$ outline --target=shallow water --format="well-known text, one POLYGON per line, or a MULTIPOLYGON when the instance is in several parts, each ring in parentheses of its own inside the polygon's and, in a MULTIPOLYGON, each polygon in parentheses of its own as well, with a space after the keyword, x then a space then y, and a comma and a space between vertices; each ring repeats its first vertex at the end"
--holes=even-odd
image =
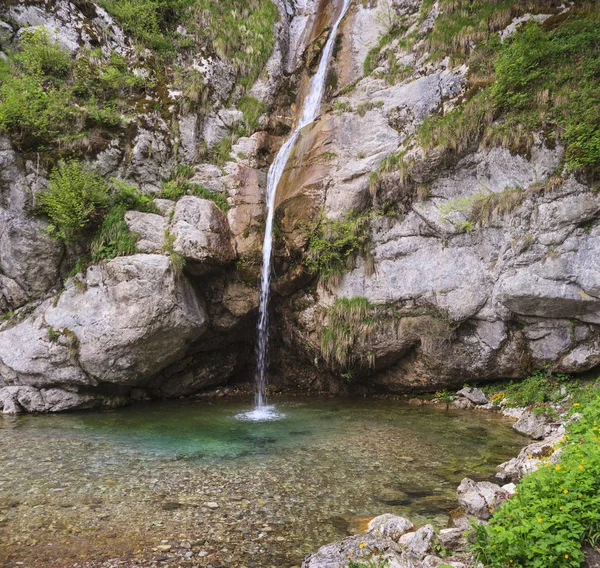
POLYGON ((277 410, 285 415, 283 419, 258 423, 236 419, 236 415, 249 409, 249 401, 183 402, 157 403, 110 411, 22 417, 0 419, 0 566, 18 566, 107 566, 108 558, 126 560, 125 565, 160 565, 179 566, 288 567, 300 564, 303 556, 323 544, 361 530, 369 517, 388 512, 405 515, 418 524, 430 521, 443 527, 449 510, 456 507, 455 488, 464 476, 491 480, 497 465, 517 453, 524 441, 506 421, 490 413, 411 406, 390 400, 291 399, 277 401, 277 410))

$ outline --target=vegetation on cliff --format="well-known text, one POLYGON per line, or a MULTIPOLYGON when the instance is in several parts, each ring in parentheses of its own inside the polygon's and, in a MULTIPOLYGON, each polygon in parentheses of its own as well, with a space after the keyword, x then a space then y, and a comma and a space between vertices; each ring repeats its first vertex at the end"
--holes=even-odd
MULTIPOLYGON (((380 52, 400 33, 399 48, 410 50, 418 40, 419 49, 427 51, 430 60, 437 61, 449 55, 451 64, 468 65, 467 90, 450 111, 432 115, 426 119, 398 153, 385 160, 371 181, 372 192, 376 194, 386 174, 394 172, 407 192, 414 191, 417 185, 411 177, 417 162, 412 152, 410 158, 405 157, 409 148, 415 145, 423 149, 425 161, 430 156, 441 157, 441 166, 453 163, 468 151, 499 146, 527 155, 537 139, 551 147, 560 143, 565 149, 563 171, 582 176, 592 183, 596 183, 600 169, 600 88, 599 45, 600 11, 596 4, 585 2, 561 13, 550 3, 515 2, 511 0, 499 2, 468 2, 460 1, 439 2, 441 11, 429 32, 405 34, 402 19, 396 19, 375 52, 371 52, 365 63, 366 71, 371 72, 383 61, 380 52), (517 27, 512 34, 499 34, 513 19, 529 12, 552 14, 539 19, 533 18, 517 27)), ((425 1, 422 6, 423 21, 431 11, 433 3, 425 1)))
POLYGON ((113 130, 122 125, 128 98, 143 91, 150 84, 146 79, 131 72, 125 59, 116 53, 106 56, 100 50, 82 51, 78 59, 74 59, 45 28, 41 27, 25 33, 20 43, 20 50, 12 53, 6 61, 0 59, 0 130, 7 132, 19 149, 41 151, 53 149, 60 153, 71 153, 94 146, 102 146, 110 137, 113 130))

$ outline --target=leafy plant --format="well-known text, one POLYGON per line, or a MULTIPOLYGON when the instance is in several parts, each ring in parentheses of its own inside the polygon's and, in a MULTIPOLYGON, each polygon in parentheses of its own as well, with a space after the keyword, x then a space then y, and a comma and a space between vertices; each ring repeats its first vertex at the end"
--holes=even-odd
POLYGON ((98 262, 102 260, 109 260, 118 256, 123 256, 135 254, 138 236, 130 231, 124 219, 125 212, 128 208, 123 204, 119 204, 112 207, 104 219, 93 239, 91 245, 91 258, 92 262, 98 262))
POLYGON ((183 180, 172 179, 163 184, 160 196, 165 199, 177 200, 186 195, 192 195, 213 201, 221 210, 225 212, 229 210, 229 205, 226 195, 211 191, 198 184, 183 180))
POLYGON ((239 101, 237 106, 242 112, 244 116, 246 133, 250 134, 258 128, 260 116, 265 112, 266 107, 264 103, 254 97, 245 94, 239 101))
POLYGON ((596 389, 594 397, 583 411, 583 419, 567 426, 567 433, 560 443, 562 450, 558 463, 552 464, 549 459, 544 461, 538 471, 527 476, 518 484, 517 494, 496 511, 488 525, 479 525, 476 529, 476 540, 473 549, 479 561, 492 568, 503 568, 509 566, 524 568, 540 568, 579 567, 585 559, 582 549, 584 542, 596 543, 600 536, 600 435, 599 431, 600 415, 600 397, 596 389))
POLYGON ((98 172, 87 168, 77 161, 68 161, 54 169, 50 175, 48 190, 39 194, 38 199, 41 211, 47 214, 50 220, 50 232, 62 240, 71 241, 80 236, 83 230, 96 222, 102 215, 109 203, 109 185, 98 172))
POLYGON ((331 282, 334 286, 345 270, 351 268, 357 255, 361 254, 369 257, 369 220, 367 216, 354 214, 351 212, 338 219, 323 217, 315 230, 310 234, 308 242, 308 250, 305 260, 305 265, 309 272, 320 275, 324 282, 331 282))

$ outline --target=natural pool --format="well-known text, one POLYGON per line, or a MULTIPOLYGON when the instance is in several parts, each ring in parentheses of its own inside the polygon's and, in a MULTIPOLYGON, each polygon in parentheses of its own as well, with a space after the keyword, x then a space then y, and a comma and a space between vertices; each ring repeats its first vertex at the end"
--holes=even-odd
POLYGON ((277 400, 277 408, 286 415, 282 420, 256 423, 235 419, 250 404, 245 400, 154 403, 111 411, 0 418, 0 566, 52 567, 127 566, 299 567, 303 556, 321 545, 361 530, 367 518, 386 512, 403 514, 416 523, 430 521, 444 526, 448 511, 456 506, 455 488, 465 475, 478 479, 492 479, 496 465, 517 453, 524 441, 504 419, 486 412, 447 410, 386 400, 286 398, 277 400))

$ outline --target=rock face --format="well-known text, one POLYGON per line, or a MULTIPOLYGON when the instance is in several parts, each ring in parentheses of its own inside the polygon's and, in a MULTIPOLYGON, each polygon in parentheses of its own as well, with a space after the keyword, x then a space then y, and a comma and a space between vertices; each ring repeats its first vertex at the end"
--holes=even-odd
MULTIPOLYGON (((426 18, 421 0, 353 3, 342 23, 319 118, 303 129, 277 193, 274 295, 274 379, 304 389, 404 392, 445 390, 469 382, 522 377, 539 367, 565 373, 579 373, 600 365, 600 197, 584 179, 561 169, 564 149, 535 134, 531 147, 522 155, 500 147, 472 144, 459 152, 425 151, 414 137, 425 118, 446 113, 470 95, 469 69, 430 56, 426 36, 440 12, 436 6, 426 18), (368 254, 348 257, 341 277, 325 282, 305 269, 308 245, 323 216, 343 221, 358 215, 365 219, 368 254), (323 348, 323 333, 331 324, 331 307, 341 298, 367 298, 370 325, 360 325, 348 349, 351 361, 345 366, 331 359, 323 348), (384 46, 370 66, 364 60, 397 17, 407 32, 384 46), (486 202, 489 210, 475 219, 469 207, 486 202), (288 373, 290 357, 301 372, 288 373), (400 159, 411 165, 405 171, 396 167, 400 159)), ((107 178, 118 177, 155 196, 167 181, 185 177, 185 184, 200 190, 177 200, 155 199, 156 213, 126 212, 125 223, 138 236, 137 255, 90 268, 86 275, 66 285, 55 306, 49 296, 61 289, 81 249, 61 244, 46 233, 47 221, 36 211, 35 194, 47 186, 52 162, 17 153, 7 137, 0 137, 0 312, 7 318, 18 309, 13 327, 0 330, 0 381, 4 408, 61 408, 52 389, 63 389, 65 407, 97 404, 96 395, 108 384, 114 390, 100 398, 113 405, 136 384, 157 396, 182 396, 228 380, 246 366, 251 351, 264 220, 264 196, 268 167, 295 120, 313 70, 338 5, 330 2, 275 0, 279 11, 273 51, 254 85, 237 86, 234 66, 217 53, 182 53, 178 66, 191 70, 204 98, 193 105, 173 76, 134 107, 118 135, 107 134, 93 150, 79 147, 80 157, 107 178), (255 97, 258 116, 251 119, 235 105, 246 95, 255 97), (178 277, 170 270, 168 256, 186 268, 178 277), (206 194, 230 206, 224 214, 206 194), (90 304, 102 318, 93 319, 90 304)), ((16 46, 25 27, 45 25, 65 48, 78 57, 81 50, 99 46, 132 62, 136 76, 160 83, 116 21, 94 2, 32 1, 0 6, 0 55, 16 46)), ((547 432, 531 415, 520 420, 518 429, 537 438, 547 432)), ((485 396, 469 389, 456 405, 486 405, 485 396)), ((521 19, 501 31, 504 37, 514 32, 521 19)))
MULTIPOLYGON (((36 389, 60 388, 66 385, 83 389, 109 383, 129 387, 142 385, 161 369, 176 361, 185 351, 188 345, 206 331, 206 314, 195 293, 186 280, 178 278, 172 269, 168 258, 160 255, 137 255, 115 259, 103 266, 97 265, 89 268, 84 278, 71 279, 57 301, 51 299, 44 302, 26 319, 0 331, 0 373, 4 385, 27 386, 36 389)), ((25 395, 19 390, 18 401, 25 395)), ((35 402, 35 411, 42 404, 35 402)))
POLYGON ((191 196, 186 196, 179 200, 176 205, 172 224, 169 230, 174 237, 173 250, 188 259, 208 265, 213 264, 225 264, 232 261, 235 253, 230 239, 227 221, 224 215, 212 201, 191 196))

